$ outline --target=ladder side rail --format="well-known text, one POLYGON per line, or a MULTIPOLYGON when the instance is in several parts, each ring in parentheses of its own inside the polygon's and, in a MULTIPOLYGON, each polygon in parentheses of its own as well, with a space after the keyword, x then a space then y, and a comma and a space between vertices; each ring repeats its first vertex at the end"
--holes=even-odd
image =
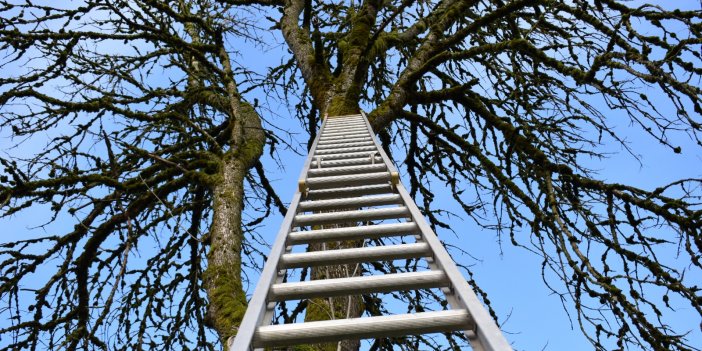
MULTIPOLYGON (((287 242, 287 237, 293 227, 293 223, 297 212, 298 205, 302 197, 299 187, 294 195, 277 235, 255 289, 238 330, 233 340, 228 340, 229 350, 245 351, 253 350, 252 343, 257 327, 271 323, 263 320, 267 310, 267 300, 269 291, 278 278, 279 263, 286 250, 287 242)), ((322 133, 318 133, 310 149, 300 174, 298 184, 303 183, 306 178, 311 165, 318 142, 322 133)), ((329 118, 324 118, 320 130, 323 130, 329 118)))
MULTIPOLYGON (((419 227, 424 240, 429 246, 434 255, 434 262, 442 268, 452 284, 453 293, 464 306, 452 306, 456 308, 461 307, 467 309, 477 328, 475 332, 481 348, 486 351, 513 351, 499 328, 468 284, 466 280, 445 248, 426 221, 423 215, 400 181, 395 185, 397 191, 403 199, 413 219, 419 227)), ((385 151, 378 143, 376 139, 372 138, 377 147, 379 153, 390 172, 398 172, 398 170, 390 160, 385 151)), ((361 111, 368 128, 373 130, 365 113, 361 111)), ((466 335, 471 339, 472 335, 466 335)))
POLYGON ((229 350, 236 350, 247 351, 252 349, 251 345, 256 328, 261 324, 267 309, 267 297, 270 287, 276 282, 278 274, 278 269, 277 264, 280 258, 285 253, 287 234, 291 230, 297 206, 301 197, 301 193, 298 190, 294 195, 282 224, 260 277, 238 330, 233 340, 229 339, 229 350))

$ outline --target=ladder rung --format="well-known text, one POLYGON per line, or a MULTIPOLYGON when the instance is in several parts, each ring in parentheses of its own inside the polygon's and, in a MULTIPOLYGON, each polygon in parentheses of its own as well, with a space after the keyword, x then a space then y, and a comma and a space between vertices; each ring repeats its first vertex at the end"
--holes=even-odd
MULTIPOLYGON (((351 137, 356 138, 371 138, 371 136, 365 134, 368 132, 360 130, 356 131, 351 131, 347 130, 343 132, 322 132, 320 139, 329 139, 333 137, 334 136, 329 134, 338 134, 342 135, 353 134, 358 134, 360 135, 354 136, 351 137)), ((320 140, 320 142, 328 142, 328 140, 320 140)), ((349 140, 349 137, 344 138, 349 140)))
POLYGON ((334 124, 327 124, 323 130, 324 131, 337 130, 341 130, 352 129, 352 128, 368 130, 367 125, 366 127, 365 123, 359 122, 352 122, 354 123, 334 124))
POLYGON ((360 158, 364 157, 369 158, 371 154, 377 154, 377 151, 367 151, 363 152, 345 153, 340 154, 320 155, 316 155, 319 156, 323 156, 322 161, 323 165, 325 160, 347 159, 352 158, 360 158))
POLYGON ((331 121, 331 120, 327 122, 326 126, 343 124, 350 123, 363 123, 365 124, 364 120, 361 118, 346 118, 344 119, 331 121))
POLYGON ((303 215, 296 215, 294 222, 295 226, 321 225, 335 223, 360 222, 389 219, 410 218, 410 211, 404 206, 397 207, 348 211, 344 211, 324 213, 319 213, 303 215))
POLYGON ((325 130, 321 132, 322 137, 334 136, 335 135, 357 134, 363 134, 368 133, 366 128, 362 128, 364 129, 358 128, 340 128, 342 129, 329 130, 325 130))
POLYGON ((322 134, 320 137, 320 141, 325 141, 329 140, 342 139, 352 137, 370 137, 370 134, 366 131, 363 131, 359 132, 338 132, 326 133, 322 132, 322 134))
POLYGON ((335 119, 330 119, 327 123, 327 125, 331 124, 335 124, 353 122, 362 122, 364 121, 362 117, 358 116, 353 116, 355 117, 350 117, 335 119))
POLYGON ((293 245, 315 243, 329 241, 353 240, 377 238, 394 236, 413 235, 419 234, 418 226, 413 222, 405 222, 403 223, 395 223, 348 227, 314 230, 292 232, 288 234, 288 244, 293 245))
POLYGON ((359 120, 350 120, 341 122, 329 123, 326 124, 325 128, 331 127, 335 127, 353 125, 360 125, 364 126, 367 124, 361 119, 357 119, 359 120))
POLYGON ((323 145, 328 144, 339 144, 344 143, 355 142, 359 140, 360 139, 368 139, 371 137, 364 136, 360 135, 362 136, 356 136, 337 138, 330 138, 320 139, 320 143, 323 145))
POLYGON ((342 126, 344 127, 333 128, 335 127, 330 128, 326 128, 321 130, 322 137, 334 134, 348 134, 367 133, 369 132, 367 127, 351 126, 342 126))
POLYGON ((363 122, 363 119, 360 117, 349 117, 351 118, 332 119, 334 120, 330 119, 327 123, 327 125, 341 124, 348 123, 352 123, 363 122))
POLYGON ((318 145, 316 150, 334 149, 338 148, 355 147, 359 147, 375 145, 372 141, 368 140, 367 141, 357 142, 352 142, 334 143, 318 145))
MULTIPOLYGON (((348 159, 327 160, 324 156, 322 159, 321 164, 322 168, 342 166, 360 165, 367 164, 372 164, 368 153, 364 157, 348 159)), ((316 159, 311 164, 311 169, 319 169, 316 159)), ((383 164, 382 159, 376 155, 374 162, 375 163, 383 164)))
POLYGON ((374 140, 370 138, 372 137, 366 136, 368 137, 347 138, 340 141, 321 141, 316 145, 319 146, 333 144, 351 143, 355 143, 363 141, 367 141, 374 140))
POLYGON ((322 251, 318 251, 302 253, 286 254, 281 257, 281 269, 307 267, 325 265, 332 265, 380 261, 389 261, 399 259, 406 259, 424 257, 430 254, 429 246, 425 243, 414 243, 412 244, 391 245, 385 246, 356 248, 322 251))
POLYGON ((390 195, 359 197, 355 197, 335 199, 323 200, 303 201, 298 204, 298 212, 322 210, 349 209, 362 207, 379 206, 397 204, 402 204, 402 200, 400 194, 390 194, 390 195))
POLYGON ((380 184, 360 186, 355 186, 336 188, 313 190, 309 190, 306 195, 306 199, 324 199, 361 196, 366 195, 373 195, 391 193, 393 192, 393 188, 389 184, 380 184))
POLYGON ((385 316, 357 318, 266 326, 259 327, 254 335, 254 347, 269 347, 328 342, 335 342, 350 339, 382 338, 409 335, 414 335, 474 329, 472 318, 465 309, 385 316))
POLYGON ((275 284, 270 288, 269 299, 273 301, 294 300, 322 297, 340 296, 410 290, 446 287, 450 283, 444 271, 426 271, 424 272, 414 272, 345 278, 325 279, 311 281, 275 284))
POLYGON ((352 124, 336 126, 328 126, 323 129, 323 132, 338 131, 362 130, 367 130, 367 126, 364 124, 358 123, 360 124, 352 124))
POLYGON ((370 138, 370 136, 361 134, 357 135, 354 135, 338 137, 327 137, 323 136, 321 137, 319 142, 323 145, 328 144, 338 144, 348 142, 352 142, 361 138, 370 138))
MULTIPOLYGON (((356 173, 360 173, 381 172, 387 170, 386 164, 382 163, 353 166, 333 167, 329 167, 318 169, 311 168, 308 173, 308 177, 328 176, 335 175, 340 175, 356 173)), ((324 164, 324 160, 322 160, 322 164, 324 164)), ((368 163, 370 160, 368 157, 368 163)))
POLYGON ((365 126, 345 126, 336 128, 338 127, 325 128, 321 132, 323 136, 331 134, 343 134, 358 133, 365 132, 363 133, 368 133, 368 128, 365 126))
POLYGON ((361 118, 362 116, 361 114, 355 113, 357 114, 349 115, 345 115, 327 116, 327 117, 329 121, 342 121, 353 118, 361 118))
POLYGON ((390 172, 375 172, 373 173, 366 173, 347 175, 329 176, 308 178, 304 181, 309 189, 313 189, 328 188, 338 186, 348 186, 366 184, 375 184, 390 181, 390 172))
POLYGON ((373 143, 369 146, 349 147, 345 147, 330 149, 317 150, 315 153, 315 156, 320 156, 332 154, 347 153, 354 152, 369 151, 373 151, 378 149, 373 143))
POLYGON ((353 135, 346 137, 347 136, 337 137, 321 137, 319 141, 319 144, 325 145, 326 144, 337 144, 349 142, 353 142, 359 139, 364 138, 370 138, 369 136, 365 135, 353 135))

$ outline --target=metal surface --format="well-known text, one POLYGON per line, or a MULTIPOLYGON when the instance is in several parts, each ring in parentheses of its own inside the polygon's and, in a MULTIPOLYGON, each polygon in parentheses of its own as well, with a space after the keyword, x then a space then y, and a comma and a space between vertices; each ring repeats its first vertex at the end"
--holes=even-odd
POLYGON ((371 158, 369 153, 364 153, 361 157, 357 158, 335 159, 337 160, 329 159, 323 157, 317 156, 315 160, 311 164, 312 169, 309 171, 321 169, 337 167, 357 165, 374 164, 383 164, 382 159, 378 156, 371 158))
POLYGON ((510 346, 445 249, 400 181, 398 171, 375 139, 369 122, 363 115, 326 117, 304 164, 298 183, 300 189, 294 196, 264 268, 236 337, 229 342, 229 350, 244 351, 273 347, 364 338, 382 338, 425 333, 465 331, 475 351, 510 351, 510 346), (272 320, 276 301, 399 291, 439 287, 452 309, 444 311, 267 326, 272 320), (424 258, 429 271, 353 277, 284 283, 285 269, 320 266, 424 258), (292 253, 292 246, 336 241, 377 239, 400 236, 415 236, 415 243, 292 253), (345 227, 318 229, 319 225, 341 224, 345 227))
POLYGON ((417 272, 388 274, 376 276, 365 276, 346 278, 326 279, 301 282, 274 284, 269 293, 269 299, 275 301, 305 299, 321 297, 329 297, 347 295, 353 295, 432 288, 448 286, 449 282, 444 272, 438 271, 429 271, 425 272, 417 272))
POLYGON ((338 223, 361 222, 390 219, 406 218, 410 215, 410 211, 404 206, 398 206, 398 207, 362 210, 344 211, 324 213, 319 213, 304 215, 296 215, 294 221, 294 225, 299 226, 311 226, 338 223))
POLYGON ((355 142, 351 142, 345 141, 338 143, 319 145, 318 146, 317 150, 335 149, 353 147, 363 147, 372 146, 374 145, 372 141, 371 140, 367 140, 365 141, 355 142))
POLYGON ((338 175, 349 174, 364 173, 379 172, 386 171, 387 167, 384 163, 370 164, 371 160, 366 160, 370 163, 366 165, 354 166, 349 166, 331 167, 315 169, 311 169, 308 173, 308 177, 321 176, 338 175))
POLYGON ((391 181, 391 174, 388 172, 374 172, 372 173, 365 173, 349 175, 328 176, 308 178, 307 181, 307 186, 311 189, 320 189, 341 186, 346 186, 366 184, 375 184, 387 182, 391 181))
POLYGON ((328 133, 337 131, 356 130, 366 131, 364 122, 358 122, 358 123, 336 126, 328 126, 324 131, 328 133))
POLYGON ((290 244, 305 244, 329 241, 352 240, 386 237, 410 235, 415 235, 419 233, 419 228, 415 223, 409 222, 402 223, 380 224, 365 226, 347 227, 328 229, 322 229, 306 231, 293 232, 289 234, 288 240, 290 244))
POLYGON ((365 122, 361 119, 356 119, 358 120, 349 120, 342 122, 329 122, 326 131, 332 130, 336 128, 350 126, 365 126, 365 122))
MULTIPOLYGON (((332 160, 343 159, 368 158, 370 157, 372 153, 367 151, 363 152, 351 152, 342 154, 320 155, 316 155, 322 157, 322 164, 326 161, 332 160)), ((373 151, 373 153, 378 153, 375 151, 373 151)))
POLYGON ((269 326, 260 328, 255 337, 254 344, 259 347, 285 346, 310 343, 331 342, 347 339, 360 339, 382 337, 388 337, 451 331, 472 323, 469 314, 464 310, 453 310, 451 311, 428 312, 400 315, 346 319, 317 322, 269 326))
POLYGON ((429 247, 426 243, 415 243, 409 244, 344 249, 321 251, 316 251, 304 253, 287 254, 282 256, 280 268, 295 268, 325 265, 332 265, 378 261, 383 261, 400 259, 419 258, 430 254, 429 247))
POLYGON ((336 138, 341 138, 351 136, 370 136, 369 132, 367 131, 359 130, 361 131, 340 131, 327 133, 323 134, 320 140, 324 140, 336 138))
POLYGON ((371 137, 368 133, 361 133, 355 132, 357 133, 341 133, 333 135, 326 135, 319 140, 324 144, 344 142, 355 139, 371 137))
POLYGON ((370 140, 365 140, 367 141, 355 142, 343 142, 331 144, 318 145, 318 146, 317 150, 332 149, 342 148, 353 147, 361 147, 370 146, 374 145, 372 141, 370 140))
POLYGON ((342 153, 348 153, 366 151, 375 151, 376 149, 375 145, 370 145, 372 146, 350 147, 343 147, 339 148, 329 149, 320 150, 316 151, 315 155, 324 155, 342 153))
POLYGON ((342 139, 338 141, 334 141, 334 140, 322 142, 321 140, 319 144, 317 145, 319 146, 332 144, 341 143, 349 143, 367 141, 371 141, 371 137, 369 136, 361 136, 359 137, 342 139))
POLYGON ((388 205, 395 204, 402 204, 401 196, 397 194, 389 194, 391 195, 357 197, 325 200, 305 201, 299 203, 298 210, 301 211, 324 210, 333 209, 343 209, 363 207, 388 205))
POLYGON ((358 196, 389 193, 393 190, 389 183, 358 186, 352 186, 315 190, 309 190, 307 194, 307 199, 320 199, 337 198, 358 196))

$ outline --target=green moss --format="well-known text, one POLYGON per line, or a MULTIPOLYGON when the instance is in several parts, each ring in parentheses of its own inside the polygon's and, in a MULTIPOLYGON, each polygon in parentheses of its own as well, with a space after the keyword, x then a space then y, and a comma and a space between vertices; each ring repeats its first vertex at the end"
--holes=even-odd
MULTIPOLYGON (((246 128, 261 128, 259 121, 256 126, 246 125, 250 123, 244 123, 246 136, 241 146, 235 150, 233 155, 244 163, 247 168, 251 166, 260 156, 263 152, 265 138, 261 130, 246 130, 246 128)), ((253 107, 248 103, 242 101, 241 106, 241 113, 243 118, 249 121, 258 121, 259 119, 258 115, 253 107)))
POLYGON ((248 164, 258 159, 262 153, 264 144, 265 143, 254 140, 247 140, 237 151, 239 158, 247 164, 248 164))
POLYGON ((226 340, 230 337, 235 335, 237 331, 246 310, 247 304, 246 296, 243 290, 240 275, 237 268, 216 266, 209 266, 203 274, 203 278, 207 281, 215 282, 213 290, 209 294, 209 303, 218 306, 217 314, 209 316, 211 323, 224 335, 220 335, 222 340, 226 340))
POLYGON ((317 350, 314 346, 306 345, 296 345, 298 346, 294 346, 292 350, 295 351, 317 351, 317 350))
POLYGON ((334 116, 350 114, 354 114, 359 113, 360 109, 357 101, 351 101, 344 95, 337 95, 332 98, 326 110, 329 116, 334 116))
POLYGON ((196 181, 197 183, 206 185, 211 187, 220 183, 223 179, 221 169, 224 160, 219 156, 211 153, 205 153, 196 161, 190 163, 188 168, 197 169, 185 172, 185 176, 196 181))
POLYGON ((388 51, 392 44, 399 41, 399 36, 397 31, 393 30, 392 32, 384 32, 373 42, 368 54, 368 57, 385 57, 386 52, 388 51))

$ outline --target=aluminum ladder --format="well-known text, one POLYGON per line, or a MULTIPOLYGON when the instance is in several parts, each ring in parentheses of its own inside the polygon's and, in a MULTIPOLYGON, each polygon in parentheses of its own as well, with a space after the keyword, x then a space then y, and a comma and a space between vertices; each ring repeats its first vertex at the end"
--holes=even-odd
POLYGON ((293 198, 236 336, 229 341, 230 350, 245 351, 275 347, 334 342, 349 339, 379 338, 464 330, 473 350, 502 351, 512 350, 499 328, 478 299, 400 181, 397 170, 377 142, 367 118, 362 115, 326 117, 302 169, 298 190, 293 198), (274 325, 270 325, 277 301, 353 295, 441 287, 451 310, 274 325), (426 271, 283 283, 286 269, 293 268, 415 258, 426 258, 430 270, 426 271), (414 234, 417 243, 297 253, 292 253, 293 246, 328 241, 353 240, 398 236, 414 234), (369 222, 397 219, 394 223, 371 224, 369 222), (338 227, 333 224, 354 223, 358 226, 338 227))

